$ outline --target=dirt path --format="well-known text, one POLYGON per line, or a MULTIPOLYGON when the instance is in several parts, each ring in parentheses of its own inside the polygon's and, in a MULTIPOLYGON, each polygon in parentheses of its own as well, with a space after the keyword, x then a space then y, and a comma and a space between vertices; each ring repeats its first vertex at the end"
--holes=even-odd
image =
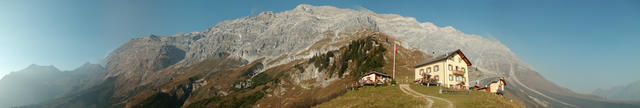
POLYGON ((431 98, 440 100, 448 103, 448 108, 455 108, 455 107, 452 102, 446 99, 438 97, 426 95, 421 93, 417 92, 410 88, 408 84, 400 84, 399 88, 406 94, 416 97, 424 97, 428 102, 427 108, 431 108, 433 102, 434 102, 431 98))
MULTIPOLYGON (((412 92, 408 92, 408 90, 404 90, 409 88, 404 86, 408 86, 405 84, 401 84, 400 86, 400 90, 406 94, 416 97, 421 97, 420 95, 416 94, 415 94, 412 92)), ((424 107, 428 108, 431 108, 433 103, 435 102, 431 99, 426 97, 424 98, 426 99, 428 104, 426 104, 428 105, 424 107)))

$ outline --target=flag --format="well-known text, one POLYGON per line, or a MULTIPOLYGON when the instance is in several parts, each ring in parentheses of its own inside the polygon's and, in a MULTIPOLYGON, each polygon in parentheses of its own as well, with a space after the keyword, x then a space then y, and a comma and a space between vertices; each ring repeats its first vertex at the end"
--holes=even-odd
POLYGON ((398 53, 397 48, 395 42, 394 45, 394 53, 398 53))

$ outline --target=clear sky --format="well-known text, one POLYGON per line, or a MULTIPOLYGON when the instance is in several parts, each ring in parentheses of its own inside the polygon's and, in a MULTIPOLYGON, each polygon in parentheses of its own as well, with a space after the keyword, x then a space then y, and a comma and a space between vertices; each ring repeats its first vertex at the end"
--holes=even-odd
POLYGON ((581 0, 577 1, 563 0, 535 0, 530 1, 510 0, 466 1, 450 0, 417 0, 405 1, 387 0, 383 1, 363 0, 339 0, 269 1, 265 0, 253 1, 238 0, 222 1, 186 0, 62 0, 1 0, 0 5, 0 75, 26 68, 29 64, 53 65, 63 70, 71 70, 86 62, 99 63, 108 53, 132 38, 151 34, 164 35, 202 31, 222 21, 254 15, 262 11, 272 11, 279 12, 292 9, 299 4, 330 5, 342 8, 356 8, 363 7, 378 13, 392 13, 415 18, 422 22, 428 21, 440 26, 451 26, 466 33, 495 38, 505 44, 525 62, 535 67, 546 78, 560 85, 581 93, 587 93, 597 88, 605 88, 617 85, 623 85, 640 79, 640 71, 636 67, 640 58, 635 55, 640 54, 640 0, 607 0, 597 1, 581 0))

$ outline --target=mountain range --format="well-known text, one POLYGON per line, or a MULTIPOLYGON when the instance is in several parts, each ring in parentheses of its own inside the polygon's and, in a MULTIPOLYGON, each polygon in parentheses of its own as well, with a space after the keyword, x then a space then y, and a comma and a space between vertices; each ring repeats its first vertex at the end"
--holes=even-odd
POLYGON ((617 86, 606 89, 598 89, 594 90, 592 94, 608 99, 615 100, 635 101, 640 101, 640 81, 636 81, 627 85, 621 86, 617 86))
MULTIPOLYGON (((487 39, 479 35, 467 34, 450 26, 439 27, 429 22, 419 22, 414 18, 391 14, 378 14, 366 9, 355 10, 351 9, 342 9, 330 6, 314 6, 302 4, 293 9, 278 13, 270 12, 263 12, 253 17, 247 17, 221 22, 204 31, 166 36, 151 35, 130 40, 112 52, 105 59, 104 68, 86 73, 100 73, 82 80, 88 83, 70 90, 52 93, 56 95, 20 104, 31 104, 22 107, 210 107, 218 106, 237 107, 274 107, 278 106, 291 107, 309 107, 328 100, 343 93, 342 88, 354 81, 354 77, 365 71, 375 71, 390 72, 394 44, 399 44, 398 65, 398 76, 413 77, 412 66, 422 60, 454 50, 461 49, 473 64, 470 80, 479 80, 496 77, 505 77, 509 85, 506 96, 529 107, 640 107, 639 104, 608 100, 591 95, 579 94, 546 80, 531 66, 521 61, 508 47, 496 40, 487 39)), ((22 84, 11 79, 25 80, 40 79, 58 80, 52 75, 24 75, 25 78, 12 74, 27 74, 31 70, 32 66, 22 71, 11 73, 0 81, 0 87, 16 86, 11 84, 22 84)), ((37 71, 44 73, 60 73, 56 68, 47 67, 37 71)), ((24 83, 24 85, 43 87, 37 84, 24 83)), ((61 89, 70 89, 60 85, 61 89)))
POLYGON ((11 73, 0 80, 0 94, 2 95, 0 98, 0 107, 13 107, 22 105, 35 104, 44 101, 62 97, 66 95, 72 94, 96 85, 100 83, 100 79, 104 77, 107 70, 98 64, 86 63, 74 70, 68 71, 61 71, 52 66, 47 66, 31 65, 25 69, 11 73))

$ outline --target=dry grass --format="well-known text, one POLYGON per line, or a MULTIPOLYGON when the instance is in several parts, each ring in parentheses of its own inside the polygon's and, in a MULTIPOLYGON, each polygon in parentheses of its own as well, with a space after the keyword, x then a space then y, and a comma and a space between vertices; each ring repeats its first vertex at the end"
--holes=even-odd
MULTIPOLYGON (((331 84, 324 88, 320 87, 314 87, 307 89, 302 88, 289 79, 287 75, 287 77, 280 77, 281 83, 277 84, 271 89, 268 90, 268 95, 255 104, 264 107, 307 107, 318 104, 328 101, 345 93, 346 92, 345 87, 348 83, 349 84, 356 79, 349 78, 345 78, 335 81, 331 84), (274 92, 282 89, 285 90, 284 92, 274 92)), ((265 73, 272 74, 289 74, 300 72, 293 66, 299 62, 306 63, 306 61, 294 61, 289 63, 277 66, 265 71, 265 73)), ((310 83, 306 81, 302 82, 310 83)))
MULTIPOLYGON (((468 94, 464 93, 450 94, 439 94, 438 92, 442 87, 428 87, 415 84, 411 84, 411 88, 418 92, 428 95, 444 98, 452 101, 455 107, 464 108, 520 108, 525 107, 520 105, 520 104, 505 97, 497 95, 491 93, 476 91, 472 91, 468 94)), ((443 102, 439 102, 435 101, 434 106, 438 106, 437 103, 445 103, 443 102)))
POLYGON ((397 85, 393 86, 381 86, 377 87, 369 86, 361 88, 356 90, 350 91, 343 95, 328 102, 313 107, 320 108, 350 108, 354 107, 363 108, 397 108, 418 107, 423 106, 427 103, 425 100, 418 98, 405 94, 399 89, 397 85))
POLYGON ((239 66, 241 65, 240 61, 233 59, 210 59, 193 65, 188 67, 172 68, 165 69, 158 72, 159 75, 175 76, 168 81, 162 82, 157 79, 153 79, 158 82, 147 82, 146 85, 149 85, 153 88, 143 90, 138 93, 133 97, 122 103, 128 106, 132 106, 136 104, 146 100, 151 96, 164 90, 164 92, 171 93, 176 92, 175 90, 180 86, 189 85, 190 80, 207 79, 208 84, 200 88, 206 88, 204 89, 197 90, 190 93, 192 94, 189 98, 185 103, 188 104, 192 102, 196 102, 205 99, 210 98, 216 95, 211 91, 222 90, 229 91, 232 83, 239 80, 247 79, 247 77, 240 75, 246 71, 250 68, 258 64, 257 62, 250 63, 244 66, 239 66), (176 71, 181 71, 185 74, 175 75, 171 75, 170 73, 175 74, 176 71), (225 88, 215 88, 215 86, 222 86, 225 88), (160 83, 162 84, 152 85, 155 83, 160 83))
MULTIPOLYGON (((370 86, 348 92, 344 95, 327 102, 314 107, 321 108, 349 108, 353 107, 372 108, 378 107, 387 108, 395 108, 418 107, 425 106, 426 102, 424 99, 413 97, 406 94, 401 91, 398 86, 391 86, 375 87, 370 86)), ((453 102, 454 106, 460 108, 520 108, 525 107, 515 102, 514 102, 507 98, 493 94, 484 92, 472 91, 468 94, 464 93, 452 94, 438 94, 440 87, 429 87, 413 84, 410 85, 411 89, 426 95, 434 96, 443 98, 453 102)), ((438 108, 447 106, 446 102, 436 99, 432 99, 434 102, 432 107, 438 108)))

